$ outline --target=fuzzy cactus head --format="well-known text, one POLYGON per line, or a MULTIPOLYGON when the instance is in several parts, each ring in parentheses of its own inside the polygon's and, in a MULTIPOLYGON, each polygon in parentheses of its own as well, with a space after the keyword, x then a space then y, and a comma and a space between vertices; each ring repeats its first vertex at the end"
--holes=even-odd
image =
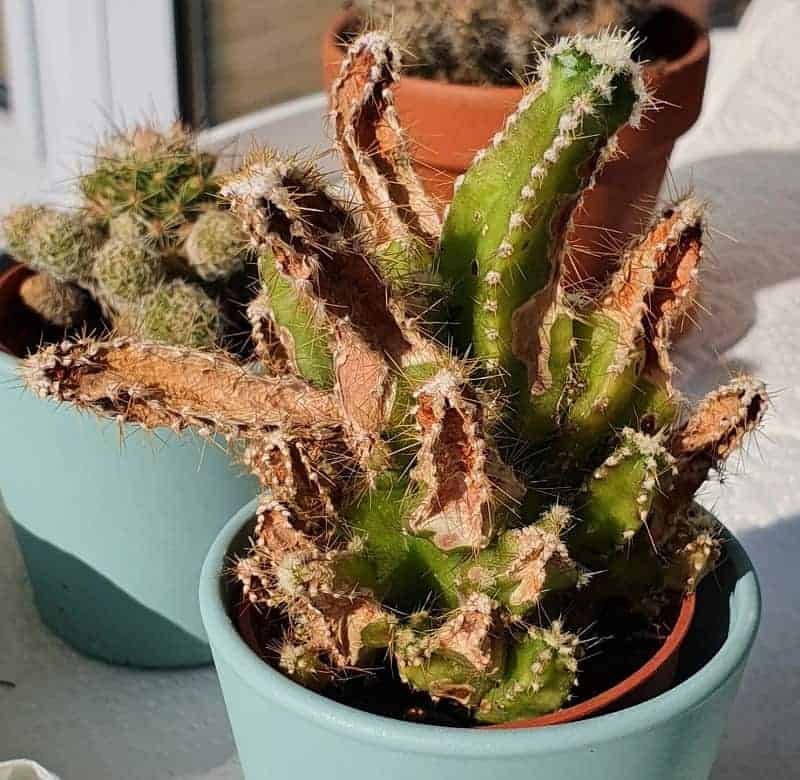
POLYGON ((120 214, 131 213, 139 219, 149 238, 162 245, 169 245, 178 240, 182 228, 196 210, 213 196, 216 190, 212 173, 216 161, 214 156, 197 150, 195 137, 178 123, 164 134, 145 125, 113 134, 96 150, 92 167, 80 176, 79 184, 89 215, 106 224, 120 214))
POLYGON ((24 206, 10 212, 4 217, 2 226, 10 251, 27 265, 35 270, 43 272, 62 283, 69 282, 82 283, 90 278, 93 259, 93 251, 100 239, 99 231, 81 214, 68 213, 45 207, 33 206, 24 206))
POLYGON ((180 280, 173 280, 158 285, 142 299, 138 307, 133 309, 137 318, 136 335, 143 339, 177 345, 183 345, 200 349, 215 347, 222 330, 222 322, 217 304, 199 287, 180 280))
POLYGON ((230 276, 242 268, 244 264, 247 246, 247 240, 240 228, 238 221, 227 211, 215 209, 202 213, 193 224, 186 241, 186 254, 189 265, 201 279, 213 282, 230 276))
POLYGON ((409 66, 413 74, 458 83, 517 84, 515 79, 530 71, 536 64, 537 53, 543 42, 553 43, 559 37, 579 34, 590 35, 615 27, 628 27, 656 4, 650 0, 474 0, 435 0, 429 3, 418 0, 353 0, 352 4, 363 24, 370 28, 391 29, 409 55, 409 66))
POLYGON ((637 122, 648 104, 630 36, 616 33, 559 40, 543 56, 518 108, 460 181, 443 226, 415 176, 392 101, 400 55, 388 35, 372 32, 353 42, 333 91, 331 123, 356 206, 337 195, 311 163, 270 150, 254 154, 222 183, 221 192, 259 256, 261 290, 248 309, 259 367, 251 372, 228 357, 128 339, 62 342, 29 359, 23 371, 32 390, 144 427, 190 427, 240 443, 243 460, 266 488, 251 536, 253 546, 232 567, 244 597, 274 627, 270 645, 258 648, 286 674, 314 690, 347 690, 352 669, 380 667, 434 702, 448 700, 474 722, 497 723, 552 712, 568 702, 581 678, 582 636, 610 598, 625 604, 630 613, 652 615, 697 586, 720 554, 713 523, 692 501, 697 490, 759 423, 768 400, 763 384, 742 376, 691 409, 673 387, 669 343, 697 288, 705 220, 703 203, 690 195, 677 201, 623 252, 598 295, 574 295, 562 282, 574 210, 601 166, 613 160, 618 129, 637 122))

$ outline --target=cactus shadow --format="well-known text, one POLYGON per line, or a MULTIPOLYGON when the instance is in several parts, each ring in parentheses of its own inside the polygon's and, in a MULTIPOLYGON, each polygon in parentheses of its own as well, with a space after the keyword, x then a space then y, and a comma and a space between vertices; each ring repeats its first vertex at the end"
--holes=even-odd
POLYGON ((768 526, 738 531, 737 536, 753 561, 763 591, 763 611, 761 627, 722 745, 720 757, 712 774, 712 780, 751 780, 755 777, 787 778, 800 776, 800 752, 796 729, 800 714, 800 627, 800 603, 797 598, 797 562, 800 557, 800 513, 781 518, 768 526))
POLYGON ((732 366, 719 358, 748 336, 759 314, 762 291, 779 286, 799 276, 798 248, 800 244, 800 185, 798 179, 800 151, 746 151, 739 154, 703 159, 673 170, 670 188, 673 194, 683 192, 691 187, 711 204, 710 222, 711 232, 702 280, 702 291, 693 317, 695 324, 675 346, 676 363, 685 382, 692 386, 696 377, 707 389, 726 379, 732 366))

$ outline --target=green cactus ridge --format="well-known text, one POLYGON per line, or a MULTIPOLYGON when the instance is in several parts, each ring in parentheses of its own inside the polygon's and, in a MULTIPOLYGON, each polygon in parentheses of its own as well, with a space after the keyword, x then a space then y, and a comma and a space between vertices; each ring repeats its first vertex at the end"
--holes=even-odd
MULTIPOLYGON (((611 606, 656 619, 713 569, 721 546, 713 523, 692 501, 698 488, 760 423, 768 401, 764 385, 741 376, 691 408, 673 387, 669 342, 697 292, 705 206, 690 194, 678 199, 623 250, 596 293, 579 296, 561 283, 573 214, 603 164, 613 164, 616 134, 627 124, 636 125, 648 103, 629 34, 613 33, 560 40, 540 57, 536 79, 504 127, 461 179, 442 226, 416 178, 393 104, 400 51, 388 35, 374 30, 352 43, 331 97, 333 127, 354 202, 334 190, 311 162, 270 149, 253 153, 221 183, 217 214, 204 201, 186 223, 197 233, 171 253, 177 262, 133 310, 119 311, 132 338, 53 344, 25 363, 25 380, 33 390, 144 427, 169 424, 177 431, 193 425, 242 444, 243 461, 265 488, 249 547, 232 569, 256 620, 266 613, 275 638, 260 651, 290 678, 321 693, 348 686, 354 669, 380 668, 414 690, 462 711, 466 723, 500 724, 554 712, 580 693, 582 641, 611 606), (218 234, 258 256, 259 284, 247 311, 257 365, 244 366, 223 354, 192 350, 217 343, 223 322, 210 294, 175 271, 185 259, 194 278, 221 264, 199 262, 200 233, 232 222, 218 234), (432 305, 415 283, 425 278, 443 299, 432 305)), ((141 209, 128 209, 134 220, 113 227, 109 244, 142 241, 150 252, 164 253, 141 209)), ((129 147, 154 141, 123 138, 121 156, 130 159, 129 147)))

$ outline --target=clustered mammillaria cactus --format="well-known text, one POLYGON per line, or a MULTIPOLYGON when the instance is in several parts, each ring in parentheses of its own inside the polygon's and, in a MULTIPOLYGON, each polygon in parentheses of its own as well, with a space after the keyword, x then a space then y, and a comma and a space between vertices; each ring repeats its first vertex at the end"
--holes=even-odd
POLYGON ((490 0, 351 0, 362 22, 380 29, 391 29, 410 54, 409 67, 415 75, 458 83, 476 84, 487 83, 516 85, 515 79, 528 72, 536 65, 536 52, 544 41, 551 43, 561 36, 596 33, 611 27, 627 27, 642 19, 657 4, 650 0, 490 0))
POLYGON ((81 206, 69 212, 42 206, 22 206, 4 217, 3 226, 9 248, 16 258, 39 273, 22 283, 21 300, 47 322, 64 328, 81 324, 86 310, 86 292, 96 299, 117 332, 153 340, 198 347, 211 346, 219 341, 225 328, 224 285, 245 266, 247 242, 237 223, 217 198, 218 179, 213 174, 216 158, 197 149, 194 137, 178 124, 164 134, 144 125, 112 135, 95 153, 93 167, 78 178, 81 206))
POLYGON ((544 54, 517 110, 461 180, 443 225, 414 175, 392 102, 400 57, 387 34, 370 33, 353 42, 332 93, 332 122, 357 208, 333 193, 311 163, 271 151, 255 153, 220 188, 259 254, 263 290, 248 309, 262 370, 253 372, 224 356, 121 338, 104 342, 84 340, 47 347, 25 363, 26 382, 37 392, 147 427, 197 428, 244 443, 244 460, 268 490, 258 510, 251 550, 234 565, 246 599, 283 628, 274 661, 287 675, 315 690, 347 685, 351 669, 386 665, 417 691, 457 703, 481 723, 497 723, 554 711, 567 701, 579 675, 581 646, 574 628, 548 616, 551 603, 592 605, 622 595, 634 610, 656 613, 672 593, 691 591, 716 562, 720 544, 713 519, 691 500, 698 488, 760 421, 768 398, 762 384, 741 376, 689 411, 672 385, 669 336, 693 298, 702 251, 703 204, 688 196, 671 205, 622 255, 603 293, 591 300, 574 296, 561 285, 573 211, 601 165, 613 157, 615 133, 627 122, 637 124, 647 100, 629 36, 614 33, 561 40, 544 54))

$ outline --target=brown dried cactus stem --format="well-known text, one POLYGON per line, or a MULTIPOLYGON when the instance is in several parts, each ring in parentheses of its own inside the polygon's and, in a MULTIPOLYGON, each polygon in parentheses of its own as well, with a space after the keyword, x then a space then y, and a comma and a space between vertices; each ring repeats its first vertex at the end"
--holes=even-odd
POLYGON ((259 438, 274 428, 309 430, 332 428, 341 424, 340 411, 330 395, 315 389, 295 377, 261 377, 254 375, 225 355, 118 338, 107 342, 86 339, 47 346, 27 361, 24 371, 27 384, 34 392, 89 409, 101 415, 141 425, 146 428, 168 427, 179 431, 193 425, 205 432, 245 439, 259 438))

